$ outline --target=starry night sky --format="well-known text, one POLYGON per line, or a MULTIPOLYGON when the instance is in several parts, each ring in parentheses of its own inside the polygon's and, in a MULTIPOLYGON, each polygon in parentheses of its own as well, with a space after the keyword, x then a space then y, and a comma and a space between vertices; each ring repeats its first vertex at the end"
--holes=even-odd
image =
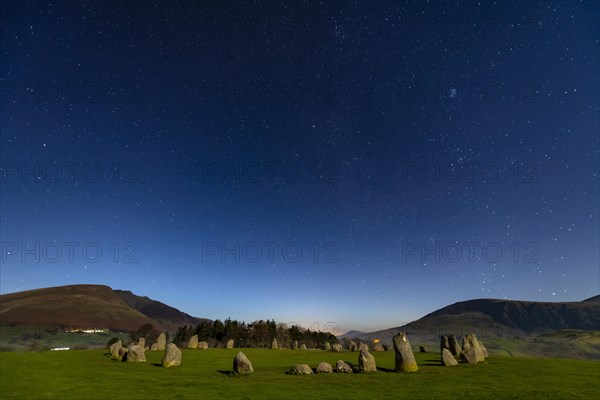
POLYGON ((547 301, 582 300, 600 292, 599 253, 599 37, 600 3, 592 1, 542 2, 457 2, 352 1, 318 2, 264 1, 200 2, 130 1, 3 2, 1 42, 1 293, 76 283, 104 284, 165 302, 195 316, 252 320, 268 318, 310 326, 334 321, 340 329, 372 330, 400 325, 453 302, 481 297, 547 301))

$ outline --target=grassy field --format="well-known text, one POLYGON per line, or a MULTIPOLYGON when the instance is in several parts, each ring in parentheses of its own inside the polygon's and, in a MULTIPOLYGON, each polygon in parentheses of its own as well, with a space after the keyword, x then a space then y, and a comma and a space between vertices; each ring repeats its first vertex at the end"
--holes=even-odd
POLYGON ((251 376, 241 377, 230 374, 232 359, 239 350, 211 349, 207 350, 183 350, 182 366, 167 369, 159 366, 163 352, 146 352, 148 363, 122 363, 110 359, 100 350, 25 352, 0 353, 0 399, 273 399, 387 399, 519 399, 590 399, 600 396, 600 361, 506 357, 491 356, 486 363, 475 366, 465 365, 449 368, 440 366, 438 353, 415 353, 420 370, 412 375, 390 372, 394 365, 394 352, 374 353, 380 371, 366 374, 322 374, 306 376, 293 376, 284 374, 295 363, 306 363, 315 368, 322 360, 332 364, 341 359, 357 364, 358 353, 253 349, 243 349, 253 364, 255 371, 251 376))
POLYGON ((56 331, 56 328, 51 326, 9 326, 0 324, 0 351, 17 351, 32 350, 37 351, 46 350, 56 347, 69 347, 72 349, 80 349, 104 347, 109 340, 113 337, 117 337, 124 341, 129 342, 130 338, 128 333, 92 333, 88 334, 80 333, 69 333, 61 331, 56 331))

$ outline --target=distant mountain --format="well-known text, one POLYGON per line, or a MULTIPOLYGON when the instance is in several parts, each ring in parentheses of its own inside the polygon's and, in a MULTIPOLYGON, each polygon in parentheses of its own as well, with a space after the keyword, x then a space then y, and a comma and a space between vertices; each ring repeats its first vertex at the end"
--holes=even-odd
POLYGON ((599 295, 592 297, 582 301, 584 302, 591 303, 600 303, 600 295, 599 295))
POLYGON ((53 287, 0 295, 0 323, 6 324, 29 325, 50 325, 77 328, 106 328, 132 331, 145 324, 152 324, 156 329, 174 332, 181 325, 197 324, 201 319, 193 317, 174 308, 160 302, 136 295, 128 291, 114 290, 107 286, 101 285, 71 285, 69 286, 53 287))
POLYGON ((163 303, 153 300, 145 296, 138 296, 129 291, 113 290, 126 304, 152 319, 170 331, 174 331, 179 327, 185 325, 196 325, 201 321, 208 319, 198 318, 189 315, 163 303))
POLYGON ((564 302, 560 303, 482 299, 459 302, 442 308, 406 325, 369 333, 343 336, 363 339, 368 341, 379 339, 385 342, 391 342, 391 337, 401 330, 405 331, 410 335, 419 337, 423 340, 437 337, 441 334, 448 334, 452 333, 460 335, 470 332, 476 332, 479 336, 490 337, 510 337, 515 336, 524 337, 549 333, 565 329, 590 330, 600 330, 600 295, 580 302, 564 302))
POLYGON ((352 330, 343 334, 336 336, 340 339, 348 337, 348 338, 359 337, 366 334, 365 332, 355 331, 357 330, 352 330))

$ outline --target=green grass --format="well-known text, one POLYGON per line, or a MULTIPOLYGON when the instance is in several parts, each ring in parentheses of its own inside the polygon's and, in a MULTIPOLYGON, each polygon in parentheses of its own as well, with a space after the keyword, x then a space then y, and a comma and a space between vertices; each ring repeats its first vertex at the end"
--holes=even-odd
POLYGON ((158 366, 163 352, 146 352, 148 363, 122 363, 109 359, 101 350, 89 350, 54 352, 22 352, 0 353, 0 399, 285 399, 435 399, 439 398, 452 399, 591 399, 600 395, 600 362, 587 360, 550 359, 507 357, 490 357, 487 362, 476 366, 465 365, 449 368, 439 366, 439 356, 435 353, 415 353, 420 370, 412 375, 390 372, 394 365, 394 352, 374 353, 381 371, 365 374, 322 374, 306 376, 291 376, 284 373, 295 363, 307 363, 314 369, 322 360, 334 364, 339 358, 357 364, 358 353, 253 349, 242 349, 254 365, 255 372, 250 377, 229 376, 233 358, 239 350, 211 349, 207 350, 183 350, 182 366, 167 369, 158 366))
POLYGON ((55 332, 52 326, 11 326, 0 324, 0 351, 45 350, 56 347, 69 347, 72 349, 80 349, 104 347, 109 340, 113 337, 117 337, 129 343, 130 339, 129 334, 125 333, 93 333, 89 334, 79 333, 55 332))

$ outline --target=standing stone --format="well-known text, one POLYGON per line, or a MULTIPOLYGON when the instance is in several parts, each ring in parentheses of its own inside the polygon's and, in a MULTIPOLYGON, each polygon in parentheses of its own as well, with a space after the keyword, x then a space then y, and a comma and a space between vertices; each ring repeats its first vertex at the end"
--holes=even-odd
POLYGON ((368 353, 369 349, 369 348, 367 344, 361 342, 358 347, 358 351, 367 351, 368 353))
POLYGON ((331 350, 331 345, 330 343, 326 341, 324 344, 324 350, 328 350, 327 351, 331 350))
POLYGON ((300 350, 307 350, 307 348, 305 344, 303 344, 300 346, 300 350))
POLYGON ((146 346, 145 343, 145 339, 146 338, 142 337, 138 339, 138 341, 137 345, 143 348, 147 347, 146 346))
POLYGON ((342 352, 343 350, 343 348, 341 344, 339 343, 334 343, 332 346, 332 351, 337 352, 342 352))
POLYGON ((484 357, 488 357, 488 353, 486 348, 483 343, 484 342, 478 341, 479 344, 482 351, 484 357))
POLYGON ((158 345, 156 342, 152 344, 150 348, 150 351, 158 351, 158 345))
POLYGON ((332 373, 333 371, 332 365, 326 362, 322 362, 317 366, 316 371, 318 373, 332 373))
POLYGON ((157 344, 157 349, 158 351, 162 351, 165 350, 166 346, 166 335, 165 333, 161 333, 158 337, 156 342, 157 344))
POLYGON ((459 357, 462 351, 461 346, 458 341, 458 340, 455 335, 451 334, 448 338, 448 343, 449 347, 448 348, 452 355, 456 356, 454 357, 459 357))
POLYGON ((458 363, 455 358, 452 354, 448 349, 444 348, 441 353, 441 359, 442 365, 447 366, 456 366, 458 363))
POLYGON ((367 350, 361 350, 359 356, 358 360, 359 366, 359 371, 364 372, 370 372, 377 371, 376 362, 374 356, 370 354, 367 350))
POLYGON ((278 343, 275 337, 272 342, 271 349, 276 350, 280 349, 278 347, 278 343))
POLYGON ((179 366, 181 363, 182 354, 180 349, 173 343, 169 343, 166 348, 165 353, 163 357, 161 362, 163 367, 168 367, 179 366))
POLYGON ((228 340, 226 347, 228 349, 233 349, 234 345, 234 341, 235 340, 232 339, 228 340))
POLYGON ((475 334, 473 333, 466 335, 463 339, 462 348, 462 352, 460 356, 462 362, 470 364, 476 364, 480 362, 485 361, 485 356, 483 351, 479 343, 475 334))
POLYGON ((342 360, 338 360, 336 364, 335 372, 342 373, 353 373, 353 369, 351 365, 350 364, 345 362, 342 360))
POLYGON ((193 335, 189 340, 187 344, 187 348, 192 349, 197 349, 198 347, 198 335, 193 335))
POLYGON ((118 358, 119 356, 119 350, 122 346, 122 342, 123 341, 119 340, 118 341, 110 345, 109 350, 110 353, 112 358, 118 358))
POLYGON ((298 342, 297 340, 293 342, 293 344, 292 349, 294 350, 298 350, 298 342))
POLYGON ((289 374, 296 375, 308 375, 313 373, 313 372, 309 365, 305 364, 298 364, 294 366, 293 366, 290 371, 286 372, 289 374))
POLYGON ((395 371, 400 372, 413 372, 418 370, 417 364, 411 347, 406 335, 404 332, 400 332, 392 338, 395 352, 395 371))
POLYGON ((240 351, 235 357, 233 361, 233 372, 240 374, 249 374, 253 372, 253 368, 250 360, 246 357, 244 353, 240 351))
POLYGON ((201 349, 208 349, 208 343, 206 341, 202 341, 198 343, 198 348, 201 349))
POLYGON ((358 347, 355 342, 351 340, 348 347, 349 347, 349 350, 353 352, 356 351, 357 351, 358 347))
POLYGON ((144 348, 138 345, 130 345, 127 352, 127 361, 130 362, 146 362, 145 352, 144 348))
POLYGON ((420 347, 419 345, 419 351, 422 353, 427 353, 428 351, 428 350, 425 346, 421 345, 420 347))
POLYGON ((442 351, 444 349, 449 349, 449 341, 447 336, 442 335, 440 339, 440 351, 442 351))
POLYGON ((373 346, 373 351, 380 352, 386 351, 381 343, 375 343, 373 346))
POLYGON ((128 348, 124 347, 121 347, 118 351, 118 358, 122 361, 127 361, 127 358, 128 348))

